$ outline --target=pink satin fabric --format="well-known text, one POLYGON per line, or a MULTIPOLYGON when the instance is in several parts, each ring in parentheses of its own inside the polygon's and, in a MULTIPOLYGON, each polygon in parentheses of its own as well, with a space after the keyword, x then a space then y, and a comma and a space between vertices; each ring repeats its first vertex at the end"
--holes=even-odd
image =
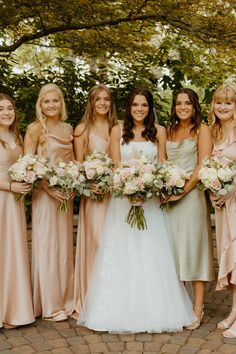
MULTIPOLYGON (((58 211, 59 202, 44 191, 40 189, 33 192, 32 209, 32 275, 34 312, 36 317, 41 316, 44 318, 56 321, 66 319, 73 311, 73 292, 74 270, 73 245, 73 202, 69 201, 69 212, 58 211)), ((67 141, 49 133, 46 150, 46 156, 50 157, 52 165, 59 159, 69 161, 74 159, 73 155, 72 136, 68 136, 67 141)), ((37 153, 41 155, 41 147, 39 146, 37 153)))
MULTIPOLYGON (((99 202, 86 198, 81 198, 80 204, 78 221, 77 242, 76 248, 75 269, 74 294, 75 310, 79 315, 83 303, 89 282, 91 272, 98 247, 99 247, 100 239, 105 218, 109 196, 105 194, 103 201, 99 202)), ((90 133, 89 138, 89 150, 92 151, 96 150, 99 151, 107 151, 109 144, 110 143, 97 136, 93 133, 90 133)))
MULTIPOLYGON (((234 193, 226 202, 225 207, 222 207, 220 210, 216 209, 215 211, 216 225, 216 232, 217 252, 219 267, 218 280, 216 290, 222 290, 226 288, 231 284, 236 285, 236 194, 234 193)), ((215 145, 213 150, 213 154, 217 154, 228 158, 236 161, 236 138, 234 134, 234 130, 232 130, 231 134, 228 138, 224 143, 219 145, 215 145)))
MULTIPOLYGON (((32 299, 32 292, 30 280, 30 275, 27 238, 24 204, 20 201, 16 201, 15 194, 12 192, 0 190, 0 208, 1 212, 0 235, 0 327, 3 327, 4 323, 17 326, 31 323, 35 320, 33 312, 32 299)), ((13 149, 7 147, 5 148, 0 145, 0 154, 1 158, 0 165, 0 180, 9 180, 7 173, 8 169, 18 158, 22 153, 22 149, 18 146, 13 149)))

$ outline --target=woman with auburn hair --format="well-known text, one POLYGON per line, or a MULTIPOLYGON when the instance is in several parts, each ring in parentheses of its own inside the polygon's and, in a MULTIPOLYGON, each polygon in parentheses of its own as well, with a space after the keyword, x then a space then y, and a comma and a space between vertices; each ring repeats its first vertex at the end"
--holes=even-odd
MULTIPOLYGON (((91 153, 95 150, 99 152, 108 152, 110 140, 110 133, 113 126, 117 124, 116 111, 115 105, 112 98, 112 94, 109 88, 101 83, 92 87, 88 96, 88 100, 82 122, 77 125, 74 132, 74 147, 75 157, 77 161, 82 162, 87 154, 91 153)), ((80 205, 78 222, 77 243, 76 249, 75 268, 74 298, 75 302, 75 310, 79 315, 86 292, 94 260, 100 240, 101 232, 106 214, 107 204, 109 199, 109 195, 104 195, 103 201, 101 202, 84 197, 81 198, 80 205)))
POLYGON ((15 104, 11 97, 5 94, 0 93, 0 203, 1 213, 0 236, 0 315, 0 328, 10 329, 22 325, 29 324, 35 320, 33 312, 28 253, 28 249, 24 202, 16 200, 16 194, 22 194, 22 196, 30 191, 32 185, 22 182, 10 182, 8 174, 8 169, 22 154, 22 140, 19 133, 18 124, 18 119, 15 104))
MULTIPOLYGON (((165 332, 179 331, 192 322, 195 318, 189 298, 183 285, 179 280, 176 272, 170 239, 163 213, 160 209, 160 203, 156 196, 143 203, 147 225, 147 229, 141 230, 132 227, 125 220, 132 204, 128 198, 120 199, 111 197, 108 207, 99 247, 92 272, 90 282, 80 316, 77 324, 99 331, 108 331, 113 333, 160 332, 165 332)), ((153 95, 149 90, 144 88, 137 88, 132 91, 128 100, 125 116, 124 124, 117 125, 112 129, 110 149, 112 158, 115 163, 124 162, 143 154, 152 160, 165 159, 165 146, 166 132, 165 128, 155 124, 153 95)))
POLYGON ((199 102, 197 93, 189 88, 183 88, 174 93, 173 97, 171 113, 171 124, 168 130, 168 136, 166 145, 167 151, 167 157, 169 161, 178 165, 184 169, 191 175, 184 188, 184 192, 177 196, 173 195, 162 202, 172 202, 173 205, 167 213, 167 218, 170 224, 172 231, 177 269, 180 279, 184 282, 188 281, 192 283, 194 295, 194 302, 193 306, 197 319, 187 329, 192 330, 196 329, 200 326, 203 315, 203 309, 205 285, 206 281, 214 280, 212 253, 212 246, 210 220, 210 215, 204 191, 199 190, 196 186, 199 180, 198 173, 200 167, 203 159, 211 155, 212 147, 212 142, 210 130, 208 126, 201 123, 201 108, 199 102))
MULTIPOLYGON (((227 338, 236 338, 236 246, 235 242, 236 236, 236 175, 235 182, 231 191, 226 194, 221 196, 211 195, 211 199, 215 208, 216 233, 217 251, 219 269, 216 290, 232 289, 232 308, 228 316, 224 320, 218 323, 217 328, 225 330, 222 335, 227 338)), ((213 96, 209 115, 214 147, 213 145, 213 155, 222 156, 232 160, 236 162, 236 86, 230 85, 223 85, 216 90, 213 96)))
MULTIPOLYGON (((68 204, 70 211, 59 211, 58 207, 61 201, 68 198, 58 189, 49 186, 48 182, 44 180, 38 189, 33 192, 32 207, 32 268, 33 300, 35 316, 42 316, 45 320, 58 321, 64 320, 73 313, 73 289, 74 271, 73 248, 73 203, 71 199, 68 204)), ((74 159, 72 142, 73 138, 73 130, 71 126, 64 122, 67 117, 63 95, 59 87, 54 84, 47 84, 41 88, 36 105, 36 113, 37 117, 35 121, 29 125, 25 136, 24 147, 24 153, 31 153, 49 157, 52 165, 61 159, 67 162, 74 159)))

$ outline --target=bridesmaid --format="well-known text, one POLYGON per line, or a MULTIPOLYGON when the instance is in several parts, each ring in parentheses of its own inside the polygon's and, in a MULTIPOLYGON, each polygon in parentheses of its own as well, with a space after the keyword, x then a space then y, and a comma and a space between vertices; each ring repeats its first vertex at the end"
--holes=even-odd
POLYGON ((21 193, 22 195, 30 191, 31 186, 25 183, 15 182, 9 182, 8 171, 10 166, 15 163, 22 153, 22 142, 18 128, 18 119, 14 102, 10 96, 0 93, 0 190, 0 207, 1 211, 0 238, 0 316, 0 326, 9 329, 22 325, 31 323, 35 320, 33 312, 28 253, 25 213, 23 201, 16 201, 15 193, 21 193))
MULTIPOLYGON (((108 87, 102 84, 98 84, 91 88, 88 97, 88 101, 82 121, 75 129, 74 136, 74 148, 76 160, 82 162, 86 154, 93 152, 94 150, 102 152, 108 152, 110 137, 110 132, 112 127, 117 124, 115 105, 112 98, 112 94, 108 87)), ((100 240, 101 232, 103 225, 107 207, 109 196, 105 195, 103 201, 99 202, 88 198, 81 198, 79 213, 77 240, 75 263, 75 280, 74 287, 75 309, 79 315, 81 308, 87 288, 91 271, 96 253, 100 240)))
MULTIPOLYGON (((74 272, 73 249, 73 208, 72 201, 69 202, 69 212, 58 211, 59 202, 66 198, 62 192, 48 186, 47 182, 43 181, 40 188, 33 193, 32 208, 32 272, 34 312, 36 317, 41 316, 45 319, 53 321, 58 321, 65 320, 73 311, 73 286, 74 272)), ((25 136, 24 147, 24 153, 30 153, 37 154, 49 157, 52 164, 61 159, 67 162, 74 159, 73 154, 72 136, 73 132, 72 127, 68 124, 64 122, 67 117, 63 95, 58 86, 54 84, 47 84, 41 88, 36 105, 36 111, 37 119, 29 125, 25 136)))
POLYGON ((171 202, 175 202, 173 207, 168 211, 167 216, 171 226, 174 243, 177 269, 181 281, 191 281, 193 286, 194 296, 194 309, 197 319, 188 329, 193 330, 199 327, 203 314, 203 307, 205 282, 214 279, 212 256, 212 249, 210 227, 210 219, 204 192, 195 187, 198 182, 198 170, 203 159, 211 154, 212 146, 211 134, 208 126, 201 123, 201 110, 197 95, 192 89, 186 88, 182 88, 174 94, 173 99, 171 113, 171 125, 168 130, 167 153, 168 160, 178 165, 191 173, 191 178, 186 184, 184 193, 178 196, 172 196, 166 201, 171 202))
MULTIPOLYGON (((219 270, 216 290, 221 290, 229 288, 232 289, 232 308, 230 314, 222 321, 218 325, 218 329, 225 329, 223 336, 227 338, 236 338, 236 247, 235 243, 236 233, 236 178, 235 180, 234 190, 223 196, 219 197, 212 195, 211 198, 215 207, 216 229, 217 252, 219 265, 219 270)), ((213 96, 210 112, 210 117, 213 140, 214 144, 213 151, 213 155, 223 156, 236 161, 236 87, 231 85, 224 85, 217 89, 213 96)))

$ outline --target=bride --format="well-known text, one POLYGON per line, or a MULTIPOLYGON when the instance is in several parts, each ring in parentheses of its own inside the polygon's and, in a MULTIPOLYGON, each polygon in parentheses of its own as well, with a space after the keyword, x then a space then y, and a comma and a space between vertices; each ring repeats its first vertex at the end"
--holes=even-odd
MULTIPOLYGON (((182 283, 177 278, 170 240, 163 212, 159 209, 160 203, 156 197, 144 203, 144 210, 148 228, 141 231, 132 227, 124 221, 131 205, 128 199, 119 199, 111 198, 102 235, 101 242, 95 262, 88 290, 83 308, 77 324, 82 325, 95 330, 121 333, 138 332, 147 332, 180 331, 195 320, 191 302, 182 283)), ((152 158, 157 156, 161 160, 165 160, 165 145, 166 133, 165 128, 154 124, 153 97, 150 91, 146 89, 135 89, 130 96, 126 110, 124 124, 113 127, 111 134, 111 156, 115 162, 126 161, 142 152, 152 158)))

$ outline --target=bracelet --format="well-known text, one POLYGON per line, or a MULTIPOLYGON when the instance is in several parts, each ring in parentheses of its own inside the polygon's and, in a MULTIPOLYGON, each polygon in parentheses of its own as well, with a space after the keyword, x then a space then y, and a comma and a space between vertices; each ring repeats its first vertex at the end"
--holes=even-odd
POLYGON ((7 190, 11 191, 11 187, 12 181, 9 181, 9 189, 7 190))

